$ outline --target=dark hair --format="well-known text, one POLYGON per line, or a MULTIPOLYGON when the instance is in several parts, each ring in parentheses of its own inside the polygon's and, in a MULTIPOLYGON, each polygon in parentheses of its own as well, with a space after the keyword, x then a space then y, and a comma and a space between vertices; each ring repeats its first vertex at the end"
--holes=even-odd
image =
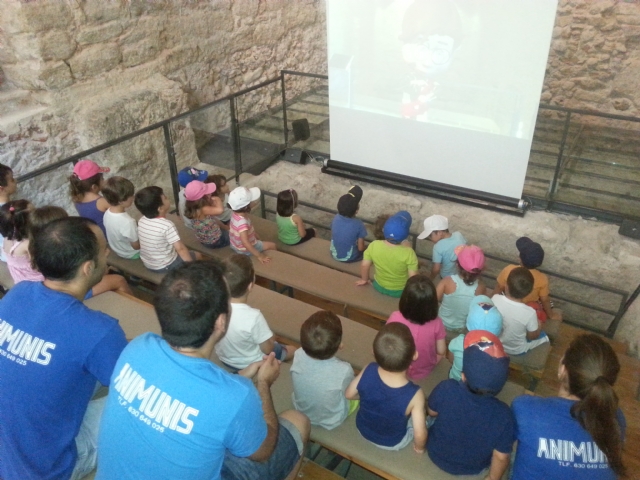
POLYGON ((401 372, 407 370, 412 362, 416 349, 414 340, 408 327, 401 323, 391 323, 385 325, 378 333, 375 337, 373 347, 375 359, 382 369, 392 372, 401 372))
POLYGON ((34 243, 33 239, 44 227, 53 221, 63 218, 67 218, 69 215, 63 208, 51 205, 34 209, 29 216, 28 237, 29 235, 29 253, 31 260, 31 265, 34 270, 38 269, 34 259, 33 247, 34 243))
POLYGON ((520 299, 524 298, 531 293, 534 283, 534 278, 530 271, 524 267, 517 267, 510 272, 507 279, 507 287, 509 296, 510 296, 516 299, 520 299))
POLYGON ((617 419, 618 403, 618 398, 613 388, 620 369, 619 361, 612 347, 600 337, 594 334, 586 334, 575 337, 566 351, 562 362, 566 369, 569 393, 581 399, 571 406, 571 414, 591 436, 599 448, 606 456, 610 467, 618 476, 624 476, 626 472, 622 459, 622 443, 620 426, 617 419))
POLYGON ((13 174, 13 170, 9 167, 3 164, 0 164, 0 187, 4 187, 8 186, 8 182, 7 177, 9 174, 13 174))
POLYGON ((113 176, 106 180, 101 192, 104 197, 111 206, 116 206, 120 203, 125 201, 134 195, 134 186, 132 182, 126 178, 119 176, 113 176))
POLYGON ((80 178, 74 174, 69 177, 70 185, 70 194, 73 202, 77 203, 82 201, 84 195, 92 190, 92 186, 100 186, 100 183, 103 177, 103 173, 98 173, 84 180, 80 180, 80 178))
POLYGON ((467 271, 460 265, 459 260, 456 260, 457 267, 459 276, 467 286, 472 286, 475 282, 481 275, 482 271, 481 269, 475 269, 471 272, 467 271))
POLYGON ((221 174, 215 174, 208 176, 204 183, 214 183, 216 186, 216 191, 213 193, 220 198, 224 198, 224 194, 223 194, 221 189, 227 184, 227 180, 225 176, 221 174))
POLYGON ((29 218, 32 206, 30 202, 26 200, 16 200, 5 203, 0 209, 0 233, 6 238, 10 240, 20 241, 28 237, 28 232, 29 218))
POLYGON ((297 205, 297 201, 298 197, 296 191, 292 189, 287 189, 289 190, 284 190, 278 193, 277 200, 277 207, 276 207, 278 215, 282 217, 288 217, 292 215, 297 205))
POLYGON ((436 289, 433 283, 427 275, 417 274, 408 279, 399 301, 399 309, 404 318, 415 324, 422 325, 438 317, 438 302, 436 289))
POLYGON ((138 210, 147 218, 156 218, 159 214, 158 210, 163 204, 162 196, 163 192, 162 188, 155 186, 149 186, 138 191, 135 195, 134 202, 138 210))
POLYGON ((201 199, 191 201, 187 200, 185 203, 185 209, 184 214, 186 218, 194 220, 198 218, 198 213, 203 207, 213 205, 212 194, 207 194, 200 198, 201 199))
POLYGON ((373 235, 376 240, 385 240, 384 230, 384 226, 386 222, 391 216, 391 214, 383 214, 378 216, 374 224, 373 229, 373 235))
POLYGON ((220 315, 229 316, 229 293, 223 276, 224 266, 218 261, 211 259, 185 263, 170 271, 165 277, 156 291, 154 298, 154 306, 161 328, 163 338, 172 346, 181 347, 200 348, 209 338, 214 330, 215 324, 220 315))
POLYGON ((99 250, 98 238, 91 228, 97 224, 91 220, 81 217, 68 217, 55 220, 43 227, 35 236, 30 244, 30 251, 35 265, 46 279, 62 281, 68 281, 74 279, 81 265, 87 261, 97 261, 99 250))
POLYGON ((246 294, 250 284, 254 281, 255 273, 252 261, 249 256, 240 254, 235 254, 226 259, 225 264, 225 278, 229 287, 230 294, 232 298, 239 298, 246 294))
POLYGON ((303 324, 300 333, 300 341, 303 351, 311 357, 320 360, 324 360, 333 357, 338 350, 342 339, 342 327, 341 322, 338 316, 332 312, 324 310, 313 313, 303 324))

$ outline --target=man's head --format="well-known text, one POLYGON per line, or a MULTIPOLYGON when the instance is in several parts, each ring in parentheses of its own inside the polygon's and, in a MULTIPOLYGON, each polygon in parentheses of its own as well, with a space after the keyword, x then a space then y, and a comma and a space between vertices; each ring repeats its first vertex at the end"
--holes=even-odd
POLYGON ((225 261, 225 270, 224 275, 228 285, 231 297, 236 298, 243 297, 248 291, 255 278, 255 273, 252 261, 249 256, 238 254, 234 254, 225 261))
POLYGON ((543 263, 544 257, 544 251, 541 245, 527 237, 520 237, 516 242, 516 246, 519 252, 521 262, 524 267, 528 269, 534 269, 538 267, 543 263))
POLYGON ((402 372, 407 370, 414 359, 416 351, 415 342, 409 329, 406 325, 399 323, 391 323, 384 326, 375 337, 373 347, 375 360, 382 369, 392 372, 402 372))
POLYGON ((526 267, 517 267, 510 272, 507 278, 507 285, 506 283, 507 294, 511 297, 518 300, 522 299, 529 295, 533 289, 534 281, 533 275, 531 273, 526 267))
POLYGON ((47 280, 68 282, 78 280, 84 280, 88 290, 100 281, 107 267, 106 261, 107 251, 106 239, 98 226, 91 220, 80 217, 68 217, 53 221, 39 230, 32 240, 31 251, 35 265, 47 280))
POLYGON ((188 262, 169 272, 165 277, 156 292, 154 299, 154 305, 162 331, 163 338, 173 347, 198 348, 203 346, 216 330, 217 340, 223 337, 228 325, 229 313, 229 292, 223 276, 224 267, 216 260, 188 262))
POLYGON ((313 358, 321 360, 329 359, 335 355, 339 348, 342 340, 342 326, 339 317, 330 311, 321 310, 311 315, 303 324, 301 328, 300 339, 302 348, 306 354, 313 358))
POLYGON ((474 330, 466 335, 464 340, 463 363, 463 375, 469 389, 476 394, 487 395, 495 395, 500 392, 507 380, 510 360, 497 336, 488 331, 480 330, 474 330))
POLYGON ((164 209, 168 209, 169 202, 163 192, 162 188, 155 186, 149 186, 138 191, 135 195, 134 201, 137 209, 146 217, 152 219, 158 217, 164 209))
POLYGON ((102 188, 101 192, 104 197, 111 206, 116 206, 130 202, 134 194, 134 184, 129 180, 120 176, 113 176, 106 180, 102 188))

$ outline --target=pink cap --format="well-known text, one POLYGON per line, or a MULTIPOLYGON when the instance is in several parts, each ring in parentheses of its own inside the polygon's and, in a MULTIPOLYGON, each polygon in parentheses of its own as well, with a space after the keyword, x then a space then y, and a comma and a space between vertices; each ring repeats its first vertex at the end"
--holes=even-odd
POLYGON ((215 183, 210 183, 206 184, 201 181, 195 180, 188 183, 185 189, 185 199, 188 201, 195 201, 200 199, 205 195, 214 193, 216 191, 216 187, 215 183))
POLYGON ((474 270, 478 271, 484 269, 485 259, 483 251, 478 247, 474 245, 461 245, 456 247, 454 251, 456 253, 459 264, 467 272, 475 273, 474 270))
POLYGON ((88 159, 84 159, 76 163, 73 169, 73 174, 81 180, 85 180, 94 176, 99 173, 108 173, 110 170, 110 168, 98 166, 96 163, 88 159))

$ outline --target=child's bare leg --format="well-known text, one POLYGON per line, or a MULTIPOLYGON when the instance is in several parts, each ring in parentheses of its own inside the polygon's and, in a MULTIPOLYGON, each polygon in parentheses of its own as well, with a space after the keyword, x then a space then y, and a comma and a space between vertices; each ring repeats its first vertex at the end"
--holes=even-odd
POLYGON ((292 357, 293 359, 294 354, 297 349, 298 348, 290 345, 284 345, 282 346, 286 349, 287 353, 285 360, 290 360, 292 357))
POLYGON ((270 250, 277 250, 276 244, 273 242, 269 242, 263 241, 263 251, 270 250))
POLYGON ((198 260, 202 260, 204 258, 202 253, 198 252, 196 252, 190 251, 195 255, 195 259, 198 260))
POLYGON ((112 291, 132 295, 133 293, 126 280, 123 276, 114 274, 107 274, 103 276, 101 281, 92 288, 92 292, 93 296, 98 295, 107 291, 112 291))

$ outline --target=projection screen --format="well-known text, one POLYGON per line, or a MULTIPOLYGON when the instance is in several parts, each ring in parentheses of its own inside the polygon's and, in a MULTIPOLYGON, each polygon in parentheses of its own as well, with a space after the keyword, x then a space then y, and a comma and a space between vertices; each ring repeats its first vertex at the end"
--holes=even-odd
POLYGON ((558 0, 327 0, 331 160, 516 199, 521 198, 558 0))

